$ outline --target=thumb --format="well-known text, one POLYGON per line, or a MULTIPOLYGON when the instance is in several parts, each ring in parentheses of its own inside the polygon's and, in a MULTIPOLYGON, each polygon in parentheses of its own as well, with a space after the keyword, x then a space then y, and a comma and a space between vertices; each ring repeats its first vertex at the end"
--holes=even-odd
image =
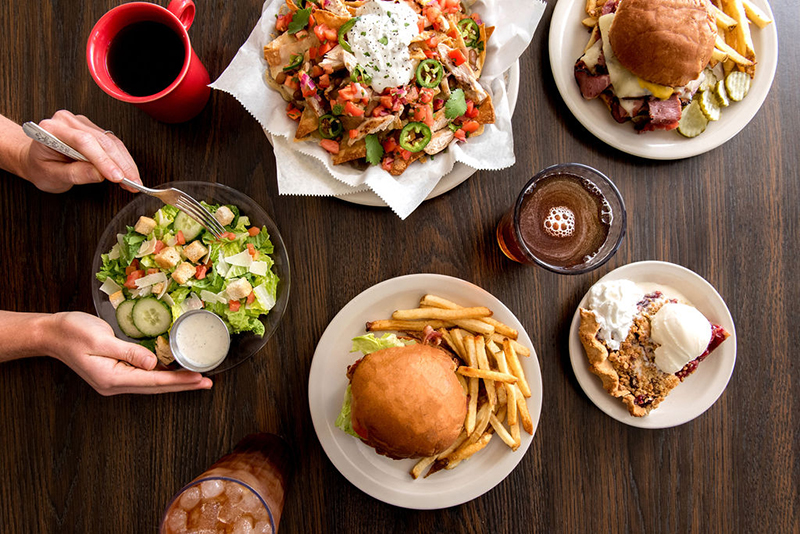
POLYGON ((133 366, 146 370, 150 370, 154 369, 157 363, 157 358, 151 351, 140 345, 115 339, 110 348, 111 352, 108 356, 128 363, 133 366))

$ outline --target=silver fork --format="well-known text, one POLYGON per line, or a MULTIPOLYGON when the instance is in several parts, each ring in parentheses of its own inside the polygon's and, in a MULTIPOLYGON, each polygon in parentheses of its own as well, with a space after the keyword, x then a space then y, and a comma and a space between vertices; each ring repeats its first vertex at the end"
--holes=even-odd
MULTIPOLYGON (((157 198, 166 204, 172 205, 184 212, 214 235, 217 239, 221 239, 222 235, 226 230, 202 204, 186 193, 176 188, 162 189, 152 189, 123 178, 122 183, 141 192, 157 198)), ((23 131, 32 139, 66 156, 78 161, 89 162, 89 160, 79 152, 33 122, 27 122, 23 124, 23 131)))

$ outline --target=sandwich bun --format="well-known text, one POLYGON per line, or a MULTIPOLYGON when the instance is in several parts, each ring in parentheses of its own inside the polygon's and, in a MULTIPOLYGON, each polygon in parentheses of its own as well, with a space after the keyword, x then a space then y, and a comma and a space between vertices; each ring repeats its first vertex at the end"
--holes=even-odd
POLYGON ((665 86, 680 87, 697 78, 710 61, 716 37, 716 23, 706 0, 622 0, 619 4, 609 31, 609 38, 612 49, 622 65, 645 81, 665 86))
POLYGON ((456 440, 462 429, 467 410, 467 398, 455 374, 456 364, 449 354, 440 349, 422 344, 384 349, 367 355, 350 370, 352 403, 351 412, 353 429, 360 435, 365 443, 373 447, 381 454, 396 459, 430 456, 443 451, 456 440))

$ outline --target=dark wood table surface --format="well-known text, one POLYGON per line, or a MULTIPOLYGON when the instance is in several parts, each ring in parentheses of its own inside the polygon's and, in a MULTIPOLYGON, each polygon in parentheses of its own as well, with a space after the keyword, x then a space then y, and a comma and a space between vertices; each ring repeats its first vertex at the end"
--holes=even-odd
MULTIPOLYGON (((125 140, 147 185, 189 179, 225 183, 254 198, 274 217, 288 246, 293 272, 290 304, 279 331, 256 357, 217 378, 211 391, 151 396, 101 397, 66 366, 45 357, 0 364, 0 529, 4 532, 155 532, 168 498, 251 431, 272 431, 286 436, 298 460, 281 525, 281 532, 800 532, 798 437, 800 405, 797 312, 800 295, 800 194, 798 183, 800 125, 798 11, 793 2, 773 1, 780 41, 779 68, 769 96, 751 124, 721 148, 683 161, 659 162, 635 158, 603 145, 578 123, 559 96, 551 74, 546 42, 553 1, 521 61, 521 87, 514 121, 516 166, 503 172, 479 172, 451 192, 425 203, 403 222, 387 209, 363 207, 332 198, 278 196, 273 152, 255 120, 229 95, 215 92, 204 111, 189 123, 168 126, 106 95, 93 83, 85 63, 85 42, 93 23, 119 0, 5 0, 0 3, 0 112, 17 122, 45 119, 61 108, 84 114, 125 140), (466 504, 441 511, 411 511, 387 505, 354 488, 330 463, 317 440, 309 413, 307 383, 313 351, 328 322, 354 295, 387 278, 424 271, 461 277, 495 294, 519 317, 536 346, 543 374, 544 405, 532 446, 516 469, 492 491, 466 504), (642 430, 616 422, 596 408, 579 387, 568 360, 568 325, 582 295, 599 277, 619 266, 639 260, 667 260, 694 270, 714 285, 732 310, 738 336, 737 363, 726 391, 706 413, 687 424, 666 430, 642 430), (531 174, 547 165, 578 161, 603 170, 616 182, 628 206, 628 235, 614 259, 593 273, 570 277, 514 264, 503 257, 494 240, 494 226, 531 174)), ((62 195, 45 194, 8 173, 0 172, 2 217, 0 309, 22 311, 82 310, 93 313, 90 267, 97 240, 110 219, 134 197, 109 183, 78 187, 62 195)), ((213 79, 222 72, 259 17, 262 0, 200 2, 190 36, 213 79)))

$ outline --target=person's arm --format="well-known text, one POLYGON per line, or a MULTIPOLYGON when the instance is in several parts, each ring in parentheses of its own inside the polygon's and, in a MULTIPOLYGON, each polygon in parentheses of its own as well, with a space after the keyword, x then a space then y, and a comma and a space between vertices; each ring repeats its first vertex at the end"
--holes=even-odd
POLYGON ((88 159, 90 163, 75 161, 27 137, 19 125, 0 115, 0 167, 27 180, 43 191, 55 193, 63 192, 78 184, 99 182, 105 179, 119 183, 123 177, 141 184, 138 168, 123 143, 111 132, 105 131, 83 116, 77 116, 68 111, 60 110, 52 118, 39 122, 40 126, 80 152, 88 159))
POLYGON ((50 356, 60 360, 70 367, 102 395, 111 395, 125 393, 158 393, 210 388, 212 384, 210 379, 194 372, 154 370, 157 360, 154 354, 142 346, 117 339, 111 327, 100 318, 81 312, 68 312, 53 314, 25 313, 0 311, 0 362, 22 358, 38 356, 50 356))

